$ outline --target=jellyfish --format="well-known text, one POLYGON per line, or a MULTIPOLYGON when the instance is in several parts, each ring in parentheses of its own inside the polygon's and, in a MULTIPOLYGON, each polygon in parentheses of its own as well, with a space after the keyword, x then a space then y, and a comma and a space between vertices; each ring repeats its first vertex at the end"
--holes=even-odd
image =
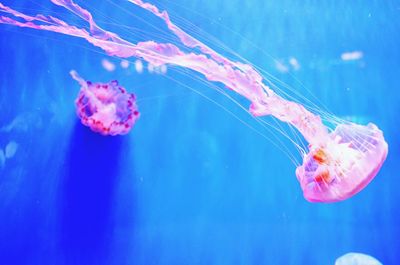
POLYGON ((80 77, 76 71, 72 70, 70 73, 73 78, 81 85, 81 88, 75 103, 76 103, 77 114, 83 124, 95 132, 97 132, 103 135, 123 135, 128 133, 131 129, 140 115, 135 100, 135 95, 127 92, 122 86, 119 86, 118 81, 115 80, 105 84, 101 83, 94 83, 87 81, 80 77))
POLYGON ((381 265, 383 264, 373 257, 362 253, 354 253, 350 252, 340 257, 335 261, 335 265, 381 265))
POLYGON ((167 12, 159 10, 157 6, 140 0, 127 0, 131 3, 146 10, 163 21, 171 33, 175 35, 180 41, 179 47, 173 43, 159 43, 151 40, 134 43, 127 41, 115 33, 105 30, 97 25, 91 13, 71 0, 50 0, 54 4, 65 8, 77 15, 89 24, 89 30, 73 26, 55 17, 42 15, 32 16, 21 13, 0 3, 0 10, 7 15, 0 16, 0 23, 60 33, 82 38, 110 55, 124 59, 133 57, 147 62, 156 67, 163 65, 173 65, 191 70, 199 73, 208 81, 222 84, 229 89, 246 98, 250 103, 249 112, 255 117, 271 115, 282 121, 295 127, 309 144, 309 150, 303 153, 303 163, 296 168, 296 175, 304 194, 305 199, 312 202, 332 202, 344 200, 351 197, 363 189, 377 174, 387 156, 388 146, 380 129, 375 125, 371 123, 365 126, 343 121, 334 128, 330 128, 323 123, 321 117, 313 113, 297 102, 291 101, 274 92, 268 84, 268 79, 262 76, 251 64, 232 60, 221 55, 205 44, 188 34, 172 22, 167 12))

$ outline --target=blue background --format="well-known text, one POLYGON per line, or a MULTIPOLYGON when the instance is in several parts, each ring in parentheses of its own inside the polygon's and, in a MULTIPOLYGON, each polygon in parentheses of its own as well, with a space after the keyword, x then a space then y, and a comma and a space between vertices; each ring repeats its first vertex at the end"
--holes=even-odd
MULTIPOLYGON (((384 131, 389 147, 389 155, 379 174, 362 192, 345 201, 332 204, 313 204, 305 201, 295 175, 295 166, 279 147, 286 146, 298 161, 301 155, 281 134, 269 132, 225 96, 198 80, 199 75, 170 67, 166 76, 148 73, 138 74, 132 68, 106 72, 101 65, 101 59, 106 58, 118 65, 119 58, 109 58, 102 51, 79 39, 58 34, 0 25, 0 129, 0 149, 12 140, 19 144, 17 153, 0 168, 0 264, 327 264, 333 264, 337 257, 352 251, 370 254, 385 264, 398 264, 400 256, 399 129, 400 97, 398 81, 400 74, 400 1, 354 1, 234 0, 206 1, 192 0, 160 1, 154 3, 168 10, 176 23, 224 55, 235 58, 221 43, 290 86, 291 92, 281 84, 276 85, 291 95, 297 92, 341 118, 347 117, 361 123, 374 122, 384 131), (67 74, 73 68, 85 78, 95 82, 106 82, 115 79, 138 97, 141 117, 129 135, 118 137, 102 137, 82 126, 76 117, 74 101, 80 86, 67 74), (360 50, 365 55, 360 60, 343 62, 340 58, 341 53, 360 50), (289 73, 278 71, 273 57, 289 67, 289 73), (287 63, 292 56, 301 64, 297 71, 287 63), (283 141, 275 146, 267 139, 283 141), (234 115, 249 124, 245 126, 234 115), (203 93, 215 103, 198 94, 203 93), (250 126, 261 132, 257 134, 250 126)), ((85 4, 102 26, 134 42, 141 40, 176 41, 160 20, 128 3, 112 0, 85 4)), ((28 14, 42 13, 54 15, 77 25, 86 25, 74 16, 47 1, 7 1, 2 2, 28 14)), ((230 94, 247 108, 248 102, 230 94)), ((264 120, 276 124, 269 117, 264 120)))

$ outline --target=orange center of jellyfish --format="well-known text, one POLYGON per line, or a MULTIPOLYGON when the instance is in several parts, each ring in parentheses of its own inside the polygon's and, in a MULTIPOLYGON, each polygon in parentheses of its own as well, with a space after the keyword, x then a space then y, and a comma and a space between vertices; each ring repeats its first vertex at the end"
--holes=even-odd
POLYGON ((313 154, 313 158, 317 163, 322 164, 327 160, 327 156, 323 150, 324 149, 317 149, 315 153, 313 154))
MULTIPOLYGON (((325 162, 329 159, 328 158, 324 150, 320 148, 321 149, 317 149, 313 155, 313 159, 319 164, 322 165, 327 163, 325 162)), ((329 183, 331 179, 330 174, 328 170, 325 170, 323 171, 314 177, 314 180, 319 183, 329 183)))

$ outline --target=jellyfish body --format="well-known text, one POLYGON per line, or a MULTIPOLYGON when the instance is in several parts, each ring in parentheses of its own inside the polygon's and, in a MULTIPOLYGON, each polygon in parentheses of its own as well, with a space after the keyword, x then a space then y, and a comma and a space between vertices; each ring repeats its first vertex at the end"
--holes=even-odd
POLYGON ((382 132, 373 124, 371 123, 366 126, 351 124, 346 124, 338 125, 336 128, 322 144, 315 145, 310 145, 310 152, 304 156, 302 165, 296 169, 296 175, 299 181, 306 199, 313 202, 333 202, 343 200, 352 196, 361 190, 375 177, 387 156, 388 146, 383 137, 382 132))
POLYGON ((75 102, 77 114, 83 124, 89 127, 90 129, 103 135, 123 135, 128 133, 131 129, 140 115, 135 100, 135 95, 127 92, 116 80, 106 83, 92 83, 81 78, 75 71, 71 71, 71 76, 81 84, 81 89, 75 102))
MULTIPOLYGON (((347 199, 361 190, 375 177, 386 157, 388 148, 381 131, 373 124, 364 126, 346 122, 337 126, 331 134, 328 127, 324 125, 320 117, 312 113, 300 104, 285 99, 276 94, 267 84, 266 80, 252 65, 230 60, 190 35, 173 23, 166 11, 160 11, 157 6, 140 0, 127 0, 131 3, 148 11, 165 22, 166 26, 180 40, 180 45, 169 43, 159 43, 151 40, 134 43, 127 41, 114 33, 103 29, 97 25, 89 11, 81 7, 72 0, 51 0, 54 4, 64 7, 79 16, 90 25, 89 29, 72 26, 57 18, 42 15, 34 16, 25 15, 0 3, 0 11, 10 16, 0 16, 0 23, 56 32, 86 39, 90 43, 104 50, 107 54, 123 58, 135 57, 157 66, 170 64, 193 70, 201 74, 209 81, 221 83, 233 91, 248 99, 251 103, 249 112, 255 116, 271 115, 297 128, 310 145, 310 152, 304 155, 302 165, 295 171, 307 201, 330 202, 347 199), (185 46, 185 50, 181 49, 180 46, 185 46)), ((130 129, 136 119, 133 115, 130 120, 122 119, 118 112, 118 104, 103 101, 103 95, 107 90, 83 83, 83 89, 78 99, 79 113, 83 123, 104 134, 119 134, 128 132, 124 128, 130 129), (88 101, 92 103, 89 109, 83 107, 88 101), (124 121, 120 124, 113 121, 124 121)), ((120 102, 113 96, 112 102, 120 102)), ((116 85, 109 84, 113 89, 116 85)))
POLYGON ((383 264, 373 257, 370 256, 362 253, 354 253, 350 252, 340 257, 335 261, 335 265, 381 265, 383 264))

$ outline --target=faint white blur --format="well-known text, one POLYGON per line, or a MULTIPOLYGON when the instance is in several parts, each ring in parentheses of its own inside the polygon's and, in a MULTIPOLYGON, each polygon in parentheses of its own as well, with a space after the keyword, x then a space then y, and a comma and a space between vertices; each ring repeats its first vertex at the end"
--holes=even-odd
POLYGON ((114 71, 116 67, 115 64, 106 59, 103 59, 102 61, 102 65, 104 69, 110 72, 114 71))
POLYGON ((120 63, 120 65, 122 68, 127 69, 129 66, 129 61, 125 60, 122 60, 120 63))
POLYGON ((383 264, 373 257, 370 256, 362 253, 352 253, 350 252, 340 257, 336 260, 335 265, 381 265, 383 264))
POLYGON ((137 73, 142 73, 143 71, 143 64, 141 60, 136 60, 135 63, 135 69, 137 73))
POLYGON ((354 51, 352 52, 346 52, 341 54, 341 58, 343 61, 347 61, 358 60, 362 58, 363 56, 363 52, 359 51, 354 51))
POLYGON ((6 145, 4 154, 6 159, 12 158, 15 154, 18 148, 18 144, 14 141, 11 141, 6 145))

